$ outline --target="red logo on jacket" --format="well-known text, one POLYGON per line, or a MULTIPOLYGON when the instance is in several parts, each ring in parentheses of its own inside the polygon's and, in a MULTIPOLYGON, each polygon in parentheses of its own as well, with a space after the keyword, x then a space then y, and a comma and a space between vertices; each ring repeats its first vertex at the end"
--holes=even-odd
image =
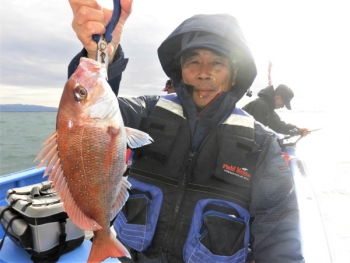
POLYGON ((237 166, 227 165, 229 164, 223 164, 222 169, 223 167, 223 169, 238 175, 245 177, 249 179, 251 178, 251 176, 248 172, 248 169, 246 168, 241 168, 237 166))

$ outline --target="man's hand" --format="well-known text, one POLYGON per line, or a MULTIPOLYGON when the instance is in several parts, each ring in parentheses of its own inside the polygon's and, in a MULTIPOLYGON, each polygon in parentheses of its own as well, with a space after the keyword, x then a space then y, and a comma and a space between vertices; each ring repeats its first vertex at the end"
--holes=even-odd
MULTIPOLYGON (((74 31, 86 50, 89 58, 96 59, 97 53, 97 43, 92 38, 93 34, 101 34, 105 33, 106 27, 112 16, 113 10, 109 10, 98 4, 96 0, 69 0, 70 5, 74 15, 72 25, 74 31)), ((120 18, 112 34, 113 38, 112 40, 108 45, 109 62, 112 62, 121 39, 121 36, 123 32, 124 25, 132 10, 133 0, 120 0, 121 8, 120 18)))
POLYGON ((298 129, 302 136, 306 136, 311 133, 310 132, 307 128, 298 128, 298 129))

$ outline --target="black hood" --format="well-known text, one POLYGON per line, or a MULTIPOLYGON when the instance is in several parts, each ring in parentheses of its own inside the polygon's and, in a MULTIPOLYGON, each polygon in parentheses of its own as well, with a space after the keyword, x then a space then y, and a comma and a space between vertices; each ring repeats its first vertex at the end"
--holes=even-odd
POLYGON ((256 76, 257 72, 253 57, 236 18, 226 14, 216 14, 214 15, 196 15, 186 20, 171 33, 158 49, 158 56, 163 69, 166 75, 174 81, 174 85, 176 86, 180 83, 181 77, 181 67, 179 61, 174 59, 175 55, 181 51, 181 45, 182 35, 189 32, 203 32, 213 34, 223 39, 227 40, 225 48, 229 50, 233 53, 237 53, 239 58, 237 63, 239 68, 236 83, 231 90, 232 94, 237 100, 241 99, 253 82, 256 76))
POLYGON ((270 109, 274 109, 275 107, 275 103, 274 99, 275 93, 274 88, 271 84, 271 86, 267 86, 267 87, 259 91, 258 96, 259 97, 265 99, 265 100, 268 104, 270 109))

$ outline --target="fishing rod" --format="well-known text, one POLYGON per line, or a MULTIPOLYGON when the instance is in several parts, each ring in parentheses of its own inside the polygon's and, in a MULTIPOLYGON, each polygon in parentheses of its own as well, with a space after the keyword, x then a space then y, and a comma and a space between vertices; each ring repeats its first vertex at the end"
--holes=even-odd
MULTIPOLYGON (((301 135, 303 134, 296 128, 289 131, 289 135, 286 135, 285 137, 277 139, 278 142, 281 147, 282 148, 288 146, 295 146, 301 139, 305 137, 305 136, 301 135), (293 142, 285 143, 283 142, 286 140, 297 136, 299 136, 299 138, 293 142)), ((321 128, 315 128, 317 129, 309 130, 308 129, 309 133, 317 131, 323 129, 321 128)))
POLYGON ((271 69, 273 65, 271 61, 269 59, 268 70, 268 86, 271 86, 272 85, 271 74, 271 69))
POLYGON ((318 129, 308 130, 310 133, 316 131, 323 129, 321 128, 316 128, 318 129))

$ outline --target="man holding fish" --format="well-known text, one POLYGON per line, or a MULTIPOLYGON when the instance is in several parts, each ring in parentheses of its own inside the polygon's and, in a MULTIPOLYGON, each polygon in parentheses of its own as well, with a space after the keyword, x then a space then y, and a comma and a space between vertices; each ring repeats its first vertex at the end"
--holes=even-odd
MULTIPOLYGON (((303 262, 299 233, 298 208, 290 172, 273 135, 251 117, 235 106, 251 85, 256 75, 256 68, 253 57, 236 19, 229 15, 220 14, 216 15, 196 15, 186 20, 173 31, 158 49, 159 60, 166 75, 173 80, 176 93, 159 96, 143 96, 135 98, 117 98, 124 125, 148 133, 154 142, 148 145, 134 149, 133 163, 129 171, 128 181, 131 185, 128 199, 116 217, 114 224, 118 240, 129 250, 132 260, 128 259, 128 254, 119 254, 122 262, 303 262)), ((70 76, 85 58, 96 59, 97 44, 92 39, 92 34, 103 34, 113 11, 101 7, 95 0, 69 0, 74 16, 72 26, 85 49, 72 60, 69 69, 70 76)), ((109 62, 108 81, 111 86, 119 86, 120 76, 126 65, 120 45, 123 27, 132 10, 132 0, 121 0, 121 12, 119 21, 113 33, 113 39, 108 46, 109 62)))

